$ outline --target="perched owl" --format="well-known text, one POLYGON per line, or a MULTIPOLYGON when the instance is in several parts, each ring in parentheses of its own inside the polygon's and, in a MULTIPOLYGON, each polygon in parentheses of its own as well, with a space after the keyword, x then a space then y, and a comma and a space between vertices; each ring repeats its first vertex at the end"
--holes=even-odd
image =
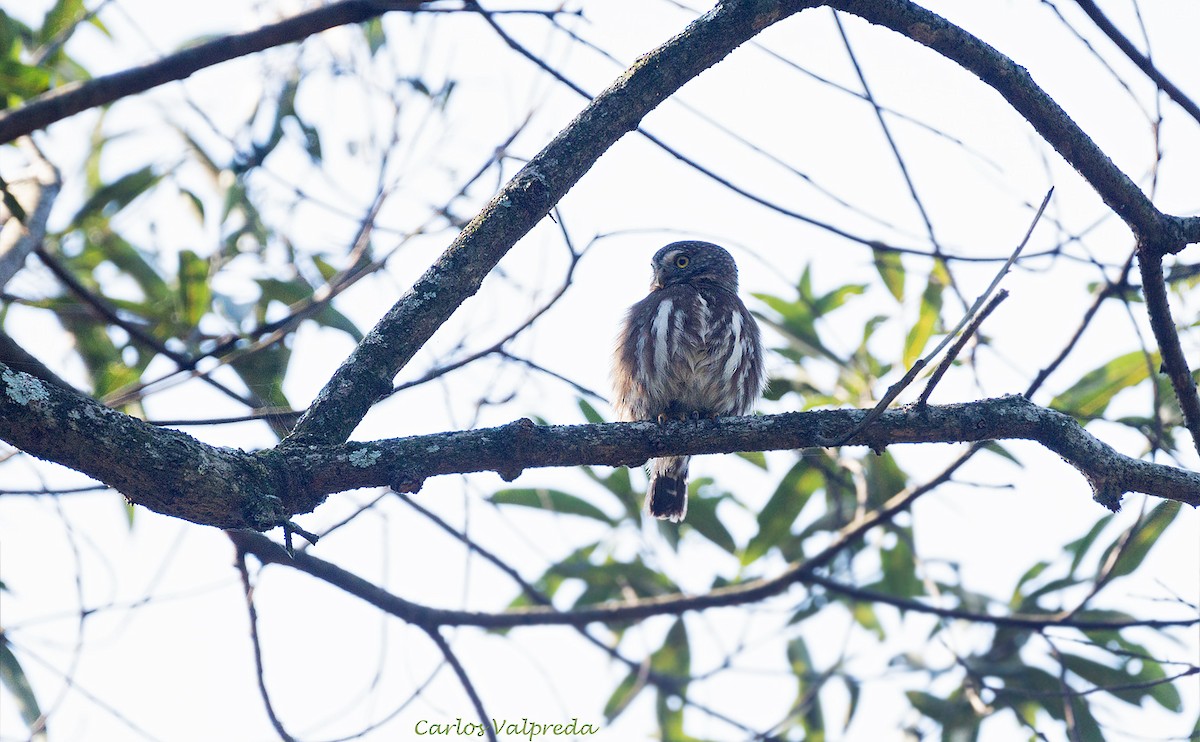
MULTIPOLYGON (((621 421, 685 419, 748 414, 761 392, 764 380, 760 334, 756 321, 737 295, 737 267, 730 253, 717 245, 698 241, 680 241, 665 246, 652 257, 653 277, 649 295, 630 308, 618 339, 613 366, 614 405, 621 421)), ((685 517, 687 506, 687 473, 689 456, 654 459, 651 463, 646 508, 654 517, 679 522, 685 517)))

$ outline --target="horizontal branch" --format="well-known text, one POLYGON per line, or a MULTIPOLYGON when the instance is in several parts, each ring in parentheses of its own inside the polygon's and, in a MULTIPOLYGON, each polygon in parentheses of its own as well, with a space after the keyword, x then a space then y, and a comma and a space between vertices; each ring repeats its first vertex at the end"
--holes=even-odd
MULTIPOLYGON (((253 453, 209 446, 179 431, 154 426, 0 363, 0 438, 30 454, 83 472, 122 492, 129 500, 163 514, 222 528, 268 529, 319 506, 329 494, 362 487, 390 486, 398 491, 415 492, 430 476, 492 471, 511 481, 527 468, 588 465, 638 465, 656 456, 810 448, 845 435, 869 413, 865 410, 827 410, 665 424, 646 422, 567 426, 539 426, 526 419, 494 428, 333 445, 279 447, 253 453)), ((1014 439, 1034 440, 1063 457, 1084 475, 1097 502, 1116 510, 1124 492, 1138 492, 1200 506, 1200 474, 1125 456, 1090 435, 1067 415, 1039 407, 1020 395, 952 405, 889 410, 845 443, 879 450, 898 443, 943 443, 1014 439)))
MULTIPOLYGON (((291 482, 299 491, 317 495, 358 487, 388 485, 400 491, 415 491, 429 476, 493 470, 506 480, 515 479, 524 469, 551 466, 606 465, 638 465, 655 456, 815 448, 852 430, 869 411, 852 409, 785 413, 777 415, 656 424, 651 422, 566 426, 538 426, 524 419, 500 427, 333 446, 297 447, 286 451, 291 482)), ((1035 440, 1064 458, 1086 477, 1098 502, 1115 509, 1123 492, 1139 492, 1200 506, 1200 474, 1127 457, 1090 435, 1067 415, 1038 406, 1019 395, 960 404, 892 409, 844 443, 880 449, 899 443, 947 443, 1015 439, 1035 440)), ((307 508, 297 502, 291 509, 299 512, 307 508)))
POLYGON ((90 108, 109 104, 124 97, 143 92, 168 82, 185 79, 197 71, 240 57, 300 40, 333 27, 362 22, 393 10, 415 10, 430 0, 392 0, 386 3, 375 0, 342 0, 245 33, 227 35, 197 45, 147 64, 78 83, 71 83, 51 90, 31 100, 20 108, 0 112, 0 145, 90 108))

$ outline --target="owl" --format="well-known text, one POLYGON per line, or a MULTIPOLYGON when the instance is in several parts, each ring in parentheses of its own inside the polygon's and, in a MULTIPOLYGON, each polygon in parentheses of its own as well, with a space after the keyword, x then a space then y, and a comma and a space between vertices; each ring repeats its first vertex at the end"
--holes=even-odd
MULTIPOLYGON (((613 364, 614 407, 622 421, 656 420, 660 422, 748 414, 762 391, 764 380, 761 339, 757 323, 737 294, 738 282, 737 267, 730 253, 717 245, 698 241, 679 241, 661 248, 652 258, 653 278, 648 295, 629 309, 618 339, 613 364)), ((688 456, 656 458, 651 462, 646 508, 652 516, 679 523, 686 515, 688 456)))

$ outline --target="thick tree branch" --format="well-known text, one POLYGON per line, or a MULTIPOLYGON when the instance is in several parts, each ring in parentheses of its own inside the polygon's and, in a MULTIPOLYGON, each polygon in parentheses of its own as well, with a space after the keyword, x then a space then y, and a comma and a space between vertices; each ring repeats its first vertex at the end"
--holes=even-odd
POLYGON ((504 186, 458 236, 438 260, 384 316, 328 382, 284 445, 344 442, 377 398, 389 392, 396 374, 464 301, 477 292, 484 278, 515 243, 534 227, 613 143, 635 128, 644 116, 681 87, 769 25, 810 5, 778 0, 728 0, 694 22, 674 38, 640 59, 585 109, 504 186))
MULTIPOLYGON (((511 481, 526 468, 585 465, 637 465, 655 456, 791 449, 817 446, 858 425, 867 410, 831 410, 667 424, 642 423, 540 427, 525 419, 501 427, 359 443, 282 447, 252 454, 232 449, 210 447, 178 431, 156 427, 103 406, 90 399, 0 364, 0 438, 31 454, 81 471, 119 490, 132 501, 160 513, 218 527, 265 529, 284 524, 291 515, 310 512, 329 494, 355 488, 386 485, 401 491, 417 491, 426 478, 443 474, 494 471, 511 481)), ((879 450, 896 443, 967 442, 1007 439, 1035 440, 1064 458, 1086 477, 1098 502, 1115 510, 1124 492, 1138 492, 1200 506, 1200 474, 1126 457, 1088 434, 1071 417, 1037 406, 1020 395, 960 404, 889 410, 847 442, 879 450)))
MULTIPOLYGON (((495 428, 332 446, 295 447, 284 452, 294 496, 319 496, 349 488, 389 485, 400 491, 416 491, 427 476, 495 470, 505 480, 515 479, 525 468, 586 465, 639 465, 653 456, 815 448, 857 425, 869 410, 828 410, 670 424, 644 423, 539 427, 526 419, 495 428)), ((1139 492, 1200 506, 1200 474, 1127 457, 1091 436, 1067 415, 1037 406, 1022 396, 1013 396, 951 405, 887 410, 871 425, 851 437, 845 445, 866 445, 877 451, 897 443, 969 442, 1012 439, 1034 440, 1063 457, 1086 477, 1098 502, 1114 510, 1124 492, 1139 492)), ((303 512, 319 504, 287 500, 291 512, 303 512)))
POLYGON ((280 488, 269 469, 255 456, 234 449, 210 447, 183 433, 154 426, 107 407, 90 398, 43 381, 0 363, 0 438, 34 456, 60 464, 86 474, 118 490, 131 501, 157 512, 202 524, 223 527, 247 527, 265 530, 283 522, 287 517, 272 494, 280 488))
POLYGON ((430 0, 343 0, 246 33, 228 35, 206 42, 144 65, 79 83, 67 84, 44 93, 17 109, 0 112, 0 145, 90 108, 109 104, 124 97, 143 92, 168 82, 181 80, 200 70, 240 57, 303 39, 333 27, 362 22, 393 10, 415 11, 430 0))

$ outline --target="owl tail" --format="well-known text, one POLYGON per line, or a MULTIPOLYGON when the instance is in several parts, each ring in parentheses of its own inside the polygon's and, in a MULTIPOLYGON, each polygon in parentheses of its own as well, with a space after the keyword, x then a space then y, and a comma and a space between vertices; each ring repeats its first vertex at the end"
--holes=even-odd
POLYGON ((651 463, 646 509, 653 517, 679 523, 685 518, 687 507, 687 478, 689 457, 655 458, 651 463))

